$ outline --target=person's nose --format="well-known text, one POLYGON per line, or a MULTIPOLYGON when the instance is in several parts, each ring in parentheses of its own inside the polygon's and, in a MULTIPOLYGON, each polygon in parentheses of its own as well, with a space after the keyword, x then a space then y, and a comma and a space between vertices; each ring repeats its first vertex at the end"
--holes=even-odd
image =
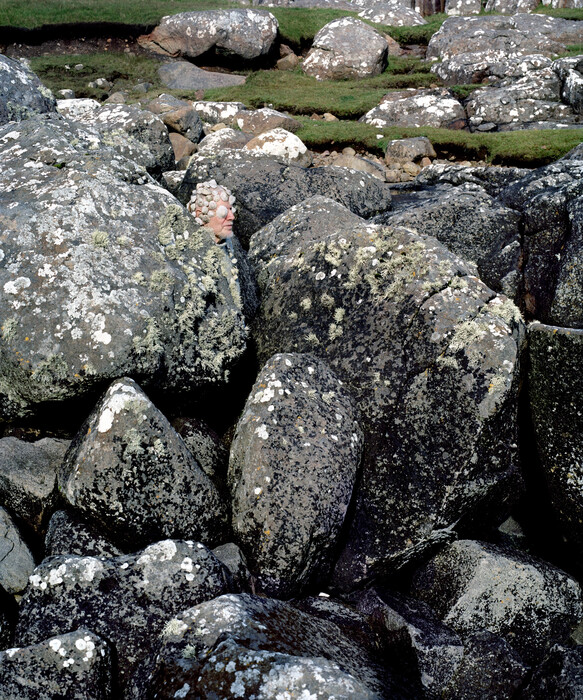
POLYGON ((227 215, 226 220, 234 220, 234 214, 232 210, 228 210, 228 214, 227 215))

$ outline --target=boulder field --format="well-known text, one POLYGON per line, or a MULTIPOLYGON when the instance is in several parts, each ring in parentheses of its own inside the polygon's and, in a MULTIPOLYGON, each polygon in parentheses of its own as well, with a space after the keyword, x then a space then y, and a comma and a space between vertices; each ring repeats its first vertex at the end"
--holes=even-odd
MULTIPOLYGON (((583 473, 580 461, 583 306, 583 145, 538 170, 429 163, 412 182, 392 186, 376 172, 316 164, 294 133, 298 121, 270 109, 246 110, 241 103, 188 102, 163 94, 146 108, 71 99, 57 102, 22 63, 0 56, 0 656, 0 698, 14 700, 62 697, 81 700, 200 698, 475 699, 576 697, 582 694, 583 473), (213 180, 235 196, 235 236, 221 245, 190 211, 197 185, 213 180), (173 145, 176 134, 198 146, 180 165, 173 145)), ((516 72, 509 90, 523 79, 524 65, 538 73, 542 93, 572 85, 571 117, 575 125, 580 63, 527 58, 499 70, 516 72)), ((199 48, 171 43, 164 52, 233 52, 241 41, 209 11, 199 48)), ((436 153, 425 138, 389 143, 387 160, 432 159, 436 153)), ((416 100, 420 111, 445 102, 447 91, 433 90, 416 100)), ((143 40, 163 46, 162 28, 143 40)), ((514 29, 528 32, 529 24, 516 15, 514 29)), ((445 29, 439 41, 457 56, 445 29)), ((241 18, 241 37, 254 39, 241 18)), ((172 21, 162 27, 176 43, 172 21)))

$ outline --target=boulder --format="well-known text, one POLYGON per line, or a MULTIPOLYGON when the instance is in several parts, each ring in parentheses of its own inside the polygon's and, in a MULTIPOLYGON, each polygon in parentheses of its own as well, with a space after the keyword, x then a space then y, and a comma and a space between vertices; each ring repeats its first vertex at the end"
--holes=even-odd
POLYGON ((224 479, 228 465, 228 450, 214 431, 203 421, 192 417, 180 418, 173 421, 173 426, 203 470, 214 481, 224 479))
POLYGON ((186 61, 172 61, 163 64, 158 70, 158 75, 162 84, 169 88, 177 90, 203 90, 220 87, 229 87, 244 84, 245 80, 245 76, 212 71, 206 71, 186 61))
POLYGON ((172 146, 174 155, 174 159, 176 163, 180 163, 183 159, 187 160, 196 150, 196 144, 185 137, 177 133, 170 133, 169 136, 172 146))
POLYGON ((37 534, 41 534, 56 500, 56 483, 57 471, 69 446, 69 441, 47 438, 31 443, 12 437, 0 439, 0 502, 22 520, 37 534))
POLYGON ((404 26, 417 26, 427 24, 426 20, 415 10, 398 3, 389 3, 382 1, 373 4, 359 12, 358 16, 370 22, 387 26, 397 27, 404 26))
POLYGON ((112 672, 112 659, 110 649, 107 643, 90 629, 80 628, 75 631, 55 636, 32 645, 19 648, 10 648, 0 652, 0 696, 5 700, 39 700, 39 698, 67 698, 67 700, 113 700, 114 696, 112 672))
POLYGON ((553 62, 552 68, 562 81, 561 98, 565 103, 571 106, 575 113, 579 114, 583 114, 583 55, 578 56, 563 58, 553 62))
POLYGON ((521 552, 471 540, 460 540, 446 547, 417 572, 413 584, 413 594, 431 605, 444 623, 463 636, 484 630, 500 635, 529 662, 539 663, 553 644, 565 640, 580 620, 583 612, 580 586, 572 577, 549 564, 521 552))
POLYGON ((530 13, 538 7, 538 0, 487 0, 485 8, 485 12, 494 12, 498 14, 514 15, 518 13, 530 13))
POLYGON ((274 158, 280 163, 297 165, 306 168, 312 165, 312 157, 306 146, 298 137, 282 128, 277 128, 263 132, 246 143, 244 149, 251 151, 256 151, 274 158))
POLYGON ((202 121, 190 102, 186 100, 181 100, 170 95, 162 94, 147 105, 147 109, 160 117, 170 132, 175 132, 195 143, 199 141, 203 133, 202 121))
POLYGON ((390 208, 390 186, 369 174, 332 167, 322 167, 306 169, 299 166, 281 164, 269 157, 234 151, 213 156, 193 156, 179 192, 180 200, 186 202, 197 183, 215 179, 218 183, 231 189, 237 200, 238 215, 235 224, 235 231, 246 246, 255 231, 263 226, 290 207, 316 195, 322 195, 340 202, 360 216, 368 217, 390 208))
POLYGON ((202 101, 196 101, 192 103, 193 107, 203 122, 213 124, 224 123, 230 123, 235 116, 240 112, 245 110, 245 105, 240 102, 224 102, 202 101))
POLYGON ((125 378, 113 383, 79 431, 66 456, 59 474, 59 487, 63 496, 82 517, 92 522, 116 544, 134 548, 164 538, 200 539, 206 543, 220 543, 225 529, 226 508, 214 485, 167 420, 150 401, 133 380, 125 378))
POLYGON ((532 172, 531 169, 511 167, 481 166, 465 166, 453 164, 434 163, 421 171, 414 181, 421 190, 430 185, 460 185, 464 183, 471 183, 483 188, 491 197, 497 197, 503 190, 532 172))
POLYGON ((354 17, 344 17, 332 21, 319 30, 315 36, 310 50, 302 65, 302 69, 306 74, 314 77, 318 80, 327 80, 356 79, 374 76, 383 72, 387 65, 388 45, 385 39, 373 28, 354 17))
POLYGON ((52 636, 63 634, 72 628, 87 627, 111 645, 117 657, 117 682, 121 691, 119 697, 125 697, 125 686, 137 667, 148 655, 156 638, 168 620, 183 610, 226 593, 230 590, 228 571, 204 545, 190 541, 167 540, 154 544, 139 553, 112 558, 82 556, 54 556, 44 560, 36 569, 21 603, 15 643, 22 646, 36 644, 52 636))
POLYGON ((467 16, 480 14, 482 8, 481 4, 481 0, 446 0, 444 11, 449 16, 467 16))
POLYGON ((514 56, 505 54, 503 50, 478 52, 470 52, 454 55, 432 66, 430 71, 438 76, 446 85, 451 85, 479 83, 497 84, 499 80, 508 79, 531 78, 534 72, 551 67, 554 63, 551 59, 541 54, 534 54, 514 56))
POLYGON ((94 99, 88 98, 71 98, 67 99, 62 99, 57 101, 57 111, 64 116, 74 121, 86 119, 91 120, 93 114, 99 110, 102 106, 100 102, 94 99))
POLYGON ((465 516, 486 510, 488 519, 506 518, 503 504, 516 495, 518 481, 516 431, 518 365, 524 332, 519 312, 512 303, 494 293, 475 277, 475 270, 445 249, 437 240, 400 227, 384 227, 351 220, 349 212, 338 218, 334 206, 320 202, 317 224, 312 223, 313 203, 296 206, 253 236, 249 259, 256 269, 262 300, 254 331, 260 361, 277 352, 308 352, 325 359, 359 404, 365 436, 365 457, 347 542, 335 567, 334 584, 345 589, 406 564, 438 541, 451 537, 453 527, 465 516))
POLYGON ((29 414, 52 402, 77 398, 102 389, 116 377, 135 374, 143 384, 177 392, 222 384, 245 349, 247 331, 231 287, 232 275, 227 268, 224 253, 169 192, 155 185, 144 169, 106 146, 96 133, 56 115, 48 115, 0 129, 0 219, 4 224, 0 284, 5 292, 0 299, 1 336, 0 343, 0 416, 4 419, 29 414))
POLYGON ((553 646, 549 654, 542 664, 536 668, 528 684, 523 690, 520 697, 526 700, 545 700, 550 697, 562 700, 574 700, 583 693, 583 648, 579 645, 574 647, 558 644, 553 646))
POLYGON ((248 569, 246 558, 238 546, 234 542, 229 542, 214 548, 212 552, 220 562, 222 562, 229 571, 232 578, 235 590, 244 590, 248 588, 251 580, 251 575, 248 569))
POLYGON ((394 163, 413 162, 418 161, 425 157, 435 158, 437 154, 428 138, 422 137, 415 137, 402 139, 392 140, 387 143, 385 154, 385 160, 388 165, 394 163))
POLYGON ((394 126, 417 127, 427 126, 443 128, 459 128, 465 126, 466 114, 464 109, 460 103, 447 89, 438 88, 434 89, 410 89, 394 91, 384 96, 380 104, 367 112, 359 121, 381 128, 394 126))
POLYGON ((337 167, 346 168, 350 170, 368 173, 374 177, 382 181, 386 181, 385 170, 382 165, 371 160, 370 159, 351 154, 343 153, 333 160, 332 167, 337 167))
POLYGON ((197 150, 198 154, 218 155, 224 150, 229 148, 240 149, 244 147, 248 141, 252 138, 250 134, 231 128, 225 128, 210 133, 201 140, 198 145, 197 150))
POLYGON ((63 555, 70 555, 104 557, 114 557, 122 555, 122 551, 105 538, 102 532, 81 520, 80 518, 65 510, 59 510, 54 513, 48 525, 44 550, 45 557, 63 555))
POLYGON ((232 496, 232 524, 236 539, 245 553, 255 580, 255 591, 278 597, 288 597, 324 578, 329 572, 340 532, 350 503, 362 449, 362 435, 356 419, 355 409, 342 384, 324 363, 309 355, 283 354, 272 357, 259 373, 238 423, 231 449, 229 480, 232 496))
POLYGON ((278 22, 270 12, 245 9, 186 12, 163 17, 160 24, 150 34, 137 39, 141 46, 158 53, 175 57, 180 56, 195 58, 209 52, 249 60, 265 57, 270 51, 275 41, 278 30, 278 22))
POLYGON ((271 130, 279 128, 293 133, 302 127, 300 122, 286 114, 270 108, 263 108, 255 110, 242 110, 234 116, 233 125, 237 127, 243 132, 258 135, 271 130))
POLYGON ((19 531, 10 515, 4 508, 0 507, 0 587, 10 594, 19 594, 26 588, 29 576, 34 569, 35 563, 32 554, 20 535, 19 531))
POLYGON ((0 126, 12 121, 17 122, 35 115, 56 111, 56 102, 50 90, 45 87, 34 73, 23 63, 0 54, 0 126))

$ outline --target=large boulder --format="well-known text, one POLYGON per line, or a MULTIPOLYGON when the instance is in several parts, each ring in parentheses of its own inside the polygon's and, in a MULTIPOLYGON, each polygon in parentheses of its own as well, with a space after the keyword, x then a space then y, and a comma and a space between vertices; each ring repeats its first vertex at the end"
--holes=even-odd
POLYGON ((221 87, 229 87, 244 84, 246 79, 245 76, 204 70, 194 65, 188 61, 171 61, 161 65, 158 70, 158 75, 162 84, 171 89, 195 91, 221 87))
POLYGON ((390 92, 384 96, 380 104, 367 112, 359 121, 381 128, 396 126, 415 127, 426 126, 444 128, 458 128, 465 125, 466 113, 462 105, 447 89, 436 88, 434 89, 409 89, 390 92))
POLYGON ((255 151, 272 157, 284 164, 291 164, 306 168, 312 165, 312 157, 306 146, 298 137, 282 128, 277 128, 263 132, 246 143, 244 147, 246 150, 255 151))
POLYGON ((159 116, 170 132, 175 132, 185 137, 195 143, 199 141, 203 133, 203 127, 202 122, 198 114, 194 109, 191 102, 179 99, 171 95, 163 94, 146 105, 146 109, 159 116))
POLYGON ((35 74, 21 62, 0 54, 0 125, 13 121, 21 121, 37 114, 56 111, 56 102, 51 92, 43 85, 35 74))
POLYGON ((124 553, 110 542, 98 528, 87 524, 77 516, 65 510, 59 510, 54 513, 49 522, 44 544, 45 557, 67 554, 71 555, 105 557, 118 557, 124 553))
POLYGON ((332 79, 355 79, 373 76, 382 73, 387 66, 388 50, 387 41, 374 29, 357 18, 343 17, 326 24, 315 36, 310 50, 302 65, 302 70, 307 74, 319 80, 332 79))
POLYGON ((141 46, 165 55, 194 58, 212 51, 220 55, 228 55, 247 60, 255 59, 266 56, 270 51, 277 35, 278 22, 270 12, 244 9, 185 12, 164 17, 152 33, 139 39, 141 46))
POLYGON ((517 79, 529 76, 535 71, 550 67, 554 64, 550 58, 541 54, 534 54, 514 56, 505 54, 502 50, 490 50, 492 51, 471 52, 456 54, 432 66, 431 72, 435 74, 447 85, 479 83, 486 83, 490 84, 502 79, 517 79))
POLYGON ((427 24, 426 20, 415 10, 398 3, 388 3, 384 1, 371 3, 372 4, 359 12, 358 16, 373 23, 396 27, 401 26, 417 26, 427 24))
POLYGON ((532 172, 531 169, 511 167, 481 166, 466 166, 454 164, 434 163, 422 170, 415 179, 415 184, 422 192, 428 185, 461 185, 467 183, 477 185, 493 197, 497 197, 506 188, 532 172))
POLYGON ((402 566, 436 542, 450 537, 456 522, 488 505, 487 518, 495 519, 500 507, 517 493, 517 411, 518 365, 524 330, 518 309, 507 299, 496 295, 475 276, 475 271, 433 239, 399 227, 377 226, 336 214, 337 206, 322 201, 292 208, 252 237, 249 259, 256 268, 263 301, 254 329, 261 361, 277 352, 308 352, 324 358, 359 403, 365 435, 364 466, 347 541, 335 570, 335 584, 344 588, 402 566), (316 206, 320 211, 315 226, 311 220, 316 206))
POLYGON ((561 95, 562 101, 571 106, 577 114, 583 114, 583 55, 563 58, 553 62, 552 67, 561 80, 562 84, 561 95))
POLYGON ((65 633, 73 628, 87 627, 112 645, 117 657, 118 682, 122 690, 138 665, 147 655, 166 622, 181 611, 231 591, 229 573, 213 554, 199 542, 166 540, 155 544, 136 554, 112 558, 71 556, 56 556, 45 559, 36 569, 30 579, 30 584, 21 602, 15 642, 22 646, 36 644, 49 637, 65 633))
POLYGON ((259 373, 238 424, 231 450, 229 477, 232 495, 232 521, 235 537, 244 551, 256 580, 255 590, 281 597, 290 597, 329 572, 340 532, 350 503, 362 449, 362 435, 356 419, 355 409, 342 384, 320 359, 307 355, 283 354, 272 357, 259 373))
POLYGON ((230 263, 222 251, 171 194, 154 183, 144 169, 105 146, 95 131, 87 130, 54 114, 0 128, 0 219, 2 223, 0 283, 4 292, 0 300, 0 415, 4 419, 33 412, 40 406, 92 393, 121 375, 139 376, 141 383, 179 392, 225 383, 230 370, 245 350, 247 333, 230 263))

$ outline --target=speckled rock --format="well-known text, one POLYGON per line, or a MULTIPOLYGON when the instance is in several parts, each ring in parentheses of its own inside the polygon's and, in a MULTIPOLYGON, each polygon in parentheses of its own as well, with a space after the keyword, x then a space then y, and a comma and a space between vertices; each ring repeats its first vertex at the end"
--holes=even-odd
MULTIPOLYGON (((327 676, 338 689, 342 698, 383 698, 389 682, 369 649, 345 634, 337 624, 305 613, 282 601, 246 594, 222 596, 184 611, 166 624, 150 659, 139 671, 132 685, 131 699, 138 700, 146 687, 161 698, 174 698, 177 692, 191 692, 193 696, 212 697, 212 693, 224 688, 227 679, 236 684, 232 693, 249 698, 254 688, 261 688, 261 698, 274 698, 267 690, 269 679, 278 684, 284 677, 291 681, 284 665, 295 663, 297 670, 296 682, 301 679, 307 684, 303 694, 325 691, 322 679, 327 676), (320 663, 324 674, 319 681, 311 676, 320 663)), ((387 692, 387 697, 402 697, 387 692)))
POLYGON ((193 108, 191 103, 185 100, 181 100, 170 95, 163 94, 146 105, 147 109, 160 117, 171 133, 172 131, 180 134, 194 143, 199 141, 203 133, 203 127, 202 122, 198 114, 193 108))
POLYGON ((97 130, 105 144, 110 146, 126 157, 145 167, 148 172, 154 176, 159 176, 162 172, 170 169, 174 162, 173 151, 167 130, 162 120, 151 112, 134 105, 116 104, 107 104, 94 111, 89 110, 76 114, 76 120, 82 124, 92 126, 97 130))
POLYGON ((383 0, 379 2, 375 2, 358 13, 359 17, 374 23, 395 27, 404 26, 417 26, 427 24, 426 20, 415 10, 400 4, 395 3, 389 4, 383 0))
POLYGON ((239 128, 242 132, 258 135, 264 132, 279 128, 293 133, 301 128, 301 123, 288 115, 270 108, 263 108, 255 110, 243 110, 234 116, 233 125, 239 128))
POLYGON ((479 512, 490 501, 485 518, 492 519, 499 507, 516 493, 517 465, 516 425, 518 364, 524 329, 517 308, 505 298, 497 296, 474 276, 476 272, 435 240, 402 228, 340 221, 323 202, 317 228, 311 222, 312 210, 294 212, 293 234, 288 238, 290 211, 253 236, 249 258, 257 270, 262 302, 255 328, 260 361, 276 352, 308 352, 324 358, 359 403, 365 435, 365 459, 352 522, 345 547, 335 568, 335 585, 345 588, 407 563, 436 542, 450 537, 454 526, 465 514, 479 512))
POLYGON ((156 186, 144 169, 108 148, 95 131, 87 130, 56 115, 45 115, 0 129, 0 219, 2 223, 0 283, 4 292, 0 299, 0 417, 5 418, 30 413, 42 405, 88 394, 119 376, 136 374, 143 384, 181 392, 225 382, 230 370, 245 350, 247 333, 238 300, 239 291, 221 250, 168 191, 156 186))
POLYGON ((236 539, 245 553, 256 582, 254 590, 278 597, 290 597, 329 572, 337 542, 351 498, 362 449, 362 438, 353 403, 340 382, 323 362, 309 355, 283 354, 272 357, 260 371, 238 424, 231 450, 229 480, 232 496, 232 524, 236 539))
POLYGON ((113 542, 134 548, 165 537, 198 539, 210 544, 219 544, 225 528, 226 508, 216 488, 165 417, 155 407, 134 381, 126 378, 113 383, 79 431, 66 456, 59 474, 59 487, 63 496, 80 515, 108 533, 113 542))
POLYGON ((220 440, 219 436, 201 420, 193 418, 180 418, 173 421, 173 426, 203 470, 211 479, 222 479, 226 474, 228 463, 228 450, 220 440))
POLYGON ((478 52, 468 52, 454 55, 432 66, 431 71, 448 85, 479 83, 493 83, 498 80, 507 79, 517 79, 529 76, 535 71, 551 67, 553 63, 551 59, 541 54, 520 55, 516 56, 507 54, 502 50, 491 50, 478 52))
POLYGON ((240 112, 245 110, 245 105, 240 102, 224 102, 202 101, 193 102, 193 108, 198 114, 203 122, 213 124, 222 123, 231 123, 232 119, 240 112))
POLYGON ((521 700, 547 700, 551 697, 555 700, 577 700, 583 693, 583 647, 579 646, 574 647, 555 645, 543 663, 536 668, 530 681, 519 696, 521 700))
POLYGON ((280 163, 297 165, 306 168, 312 165, 312 157, 306 146, 298 137, 282 128, 276 128, 264 132, 250 140, 244 147, 247 150, 259 152, 274 158, 280 163))
POLYGON ((461 540, 448 546, 417 572, 413 585, 413 593, 433 607, 444 623, 463 635, 486 630, 500 635, 529 662, 540 662, 552 644, 566 639, 582 617, 583 611, 580 586, 574 579, 559 569, 516 550, 505 549, 492 545, 470 540, 461 540))
POLYGON ((232 542, 228 542, 213 549, 212 552, 220 562, 224 564, 230 573, 236 590, 244 590, 249 588, 251 577, 244 554, 236 544, 232 542))
POLYGON ((50 90, 45 87, 34 73, 21 62, 0 54, 0 126, 10 121, 21 121, 37 114, 56 111, 56 102, 50 90))
POLYGON ((302 70, 307 74, 319 80, 334 79, 355 79, 369 77, 382 73, 387 65, 388 45, 385 39, 372 27, 353 17, 345 17, 331 21, 316 33, 310 50, 302 65, 302 70))
POLYGON ((117 678, 124 698, 127 682, 140 662, 146 658, 157 635, 172 616, 194 605, 231 591, 228 570, 202 544, 189 541, 167 540, 155 544, 135 554, 113 558, 69 556, 49 557, 38 566, 31 577, 29 586, 22 600, 15 642, 21 646, 33 644, 76 627, 87 627, 111 644, 117 655, 117 678))
POLYGON ((140 37, 138 41, 142 47, 166 55, 194 58, 212 51, 248 60, 256 59, 267 55, 271 49, 278 33, 278 23, 274 16, 269 12, 246 9, 232 9, 181 13, 164 17, 151 34, 140 37))
POLYGON ((583 151, 570 158, 564 158, 550 165, 533 171, 501 192, 499 197, 506 205, 522 212, 524 224, 524 249, 525 253, 524 280, 524 301, 527 311, 538 320, 553 325, 582 328, 583 324, 583 269, 579 263, 583 238, 583 151))
POLYGON ((500 192, 532 172, 530 169, 522 168, 486 166, 479 166, 471 167, 452 164, 435 163, 423 169, 415 179, 415 183, 423 188, 429 185, 443 184, 460 185, 464 183, 472 183, 478 185, 493 197, 497 197, 500 192))
POLYGON ((237 200, 238 215, 235 224, 235 231, 246 245, 253 233, 290 207, 316 195, 322 195, 338 201, 360 216, 368 217, 390 208, 390 186, 369 174, 332 167, 323 167, 306 169, 298 166, 285 166, 268 157, 234 151, 210 157, 193 156, 179 193, 180 201, 187 201, 196 183, 213 179, 232 190, 237 200))
POLYGON ((387 164, 418 161, 424 157, 436 158, 436 153, 429 139, 425 137, 414 137, 410 138, 392 140, 388 142, 385 150, 385 160, 387 164))
POLYGON ((413 229, 419 233, 435 237, 450 250, 465 260, 476 264, 480 278, 495 291, 501 292, 518 303, 518 296, 520 280, 521 244, 521 218, 519 213, 502 205, 476 185, 470 183, 444 191, 437 191, 433 197, 426 195, 419 199, 413 194, 409 195, 406 202, 400 205, 398 198, 394 199, 395 204, 394 213, 389 216, 382 215, 385 221, 394 225, 400 225, 413 229))
POLYGON ((118 557, 124 553, 104 537, 102 532, 86 523, 70 512, 63 510, 59 510, 54 513, 49 522, 45 539, 44 557, 63 555, 71 555, 105 557, 118 557))
POLYGON ((4 508, 0 507, 0 586, 7 592, 11 594, 19 594, 26 588, 29 577, 35 567, 35 563, 32 554, 23 539, 11 516, 4 508))
POLYGON ((91 114, 97 112, 101 107, 101 103, 95 99, 87 98, 70 98, 57 101, 57 111, 64 116, 72 120, 77 121, 81 119, 87 118, 91 119, 91 114))
POLYGON ((216 155, 220 154, 223 150, 231 148, 238 149, 243 148, 252 137, 251 135, 241 131, 230 128, 224 128, 206 135, 198 144, 197 151, 199 154, 216 155))
POLYGON ((573 108, 574 112, 578 114, 583 114, 583 55, 578 56, 563 58, 553 62, 552 68, 562 81, 561 96, 562 100, 573 108))
POLYGON ((113 700, 114 696, 112 677, 112 662, 110 650, 105 641, 89 629, 82 628, 72 632, 50 638, 33 645, 19 648, 11 648, 0 652, 0 696, 5 700, 32 700, 64 698, 68 700, 113 700))
POLYGON ((526 13, 531 12, 538 7, 538 0, 487 0, 485 8, 485 12, 493 12, 500 14, 513 15, 519 13, 526 13))
POLYGON ((173 61, 162 64, 158 70, 158 75, 162 84, 169 88, 179 90, 202 90, 220 87, 229 87, 237 85, 241 85, 245 83, 245 76, 203 70, 187 61, 173 61))
POLYGON ((42 532, 55 501, 57 471, 69 446, 69 441, 47 438, 31 443, 20 440, 14 437, 0 439, 0 502, 21 519, 38 534, 42 532))
POLYGON ((444 11, 449 16, 467 16, 480 14, 481 8, 481 0, 446 0, 444 11))
POLYGON ((366 113, 359 121, 381 128, 393 126, 421 127, 426 126, 445 128, 453 127, 458 128, 460 124, 465 125, 466 113, 460 102, 447 90, 441 88, 434 89, 410 89, 395 91, 387 94, 378 106, 366 113))

